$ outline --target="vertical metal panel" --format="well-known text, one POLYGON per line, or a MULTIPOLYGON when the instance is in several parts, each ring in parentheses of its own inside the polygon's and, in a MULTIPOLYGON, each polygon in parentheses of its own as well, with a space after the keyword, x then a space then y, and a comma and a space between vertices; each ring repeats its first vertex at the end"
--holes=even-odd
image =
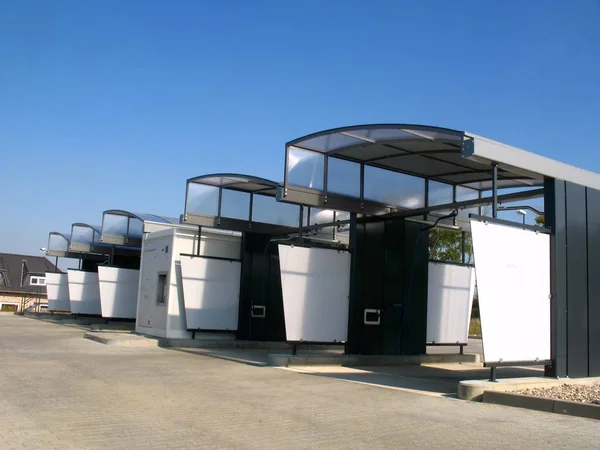
POLYGON ((359 246, 358 242, 364 238, 364 225, 358 226, 356 213, 350 213, 349 236, 349 248, 352 254, 351 262, 350 277, 349 311, 348 320, 348 340, 345 347, 345 352, 349 354, 354 354, 359 352, 361 339, 362 323, 360 319, 362 309, 360 296, 359 285, 361 279, 360 272, 360 264, 358 258, 359 252, 358 248, 359 246))
POLYGON ((587 259, 587 230, 586 197, 585 187, 571 183, 566 183, 567 262, 567 305, 568 315, 567 319, 568 325, 567 349, 568 353, 567 364, 568 377, 588 377, 588 325, 587 296, 588 292, 587 259))
POLYGON ((589 376, 593 377, 600 376, 600 191, 589 188, 587 188, 587 240, 588 262, 588 343, 589 376))
MULTIPOLYGON (((385 236, 385 223, 383 222, 365 224, 365 236, 362 262, 363 266, 359 276, 362 276, 361 285, 362 307, 370 309, 383 309, 384 284, 385 250, 386 245, 385 236)), ((361 344, 362 352, 366 354, 378 354, 382 353, 382 348, 381 325, 375 326, 363 325, 362 341, 361 344)))
POLYGON ((550 244, 551 260, 551 340, 551 351, 553 363, 552 370, 546 375, 560 377, 567 377, 567 277, 566 264, 567 260, 566 233, 565 188, 565 181, 550 179, 545 181, 544 207, 545 213, 545 225, 553 230, 550 244))
POLYGON ((404 242, 406 222, 402 220, 385 221, 385 241, 383 258, 384 262, 382 269, 384 277, 383 293, 383 302, 385 310, 381 317, 381 330, 382 354, 397 354, 401 352, 401 339, 403 315, 403 309, 400 305, 404 303, 403 298, 403 286, 408 269, 405 265, 403 254, 406 247, 404 242))
POLYGON ((407 316, 403 322, 402 343, 402 354, 424 354, 426 349, 427 305, 429 245, 429 234, 421 224, 407 222, 404 237, 405 242, 403 255, 404 259, 404 271, 403 296, 408 304, 405 312, 407 316))

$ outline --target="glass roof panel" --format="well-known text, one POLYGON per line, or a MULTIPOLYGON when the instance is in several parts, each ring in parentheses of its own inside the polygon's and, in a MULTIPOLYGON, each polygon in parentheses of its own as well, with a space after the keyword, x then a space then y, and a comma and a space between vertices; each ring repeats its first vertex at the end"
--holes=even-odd
POLYGON ((364 191, 364 198, 370 200, 387 205, 411 209, 422 207, 424 206, 425 189, 425 181, 424 179, 370 166, 365 166, 364 191))
POLYGON ((252 221, 291 227, 296 227, 299 225, 300 211, 300 207, 297 205, 278 202, 274 197, 257 194, 258 195, 254 195, 252 217, 252 221))
POLYGON ((274 194, 278 185, 276 182, 258 177, 240 174, 211 174, 197 177, 188 180, 188 184, 200 184, 232 189, 249 192, 266 191, 271 190, 274 194))
POLYGON ((384 141, 404 139, 415 139, 415 136, 404 131, 398 128, 376 128, 371 130, 371 133, 369 134, 369 138, 375 141, 384 141))
POLYGON ((453 202, 453 186, 449 184, 434 181, 430 179, 429 184, 429 205, 432 206, 448 204, 453 202))
POLYGON ((95 242, 99 242, 99 233, 95 228, 99 229, 101 227, 95 227, 83 224, 73 224, 73 226, 71 229, 71 244, 76 244, 91 245, 95 242))
POLYGON ((320 153, 305 150, 294 147, 288 148, 288 182, 294 185, 307 187, 312 189, 323 190, 324 162, 324 155, 320 153))
POLYGON ((360 164, 353 162, 344 160, 337 158, 330 157, 328 160, 328 175, 327 188, 328 192, 340 194, 358 198, 360 197, 360 164))
POLYGON ((249 220, 250 210, 250 193, 224 189, 222 193, 221 208, 221 216, 241 220, 249 220))
POLYGON ((143 221, 140 220, 136 218, 130 218, 129 225, 129 237, 139 238, 143 236, 143 221))
POLYGON ((105 213, 103 217, 102 232, 103 235, 120 236, 126 236, 129 217, 128 216, 109 213, 105 213))
POLYGON ((47 251, 54 251, 67 252, 69 244, 69 234, 63 233, 53 232, 49 234, 49 238, 48 247, 47 251))
POLYGON ((219 188, 215 186, 211 186, 197 183, 190 182, 187 186, 186 213, 193 213, 217 216, 218 212, 219 188))

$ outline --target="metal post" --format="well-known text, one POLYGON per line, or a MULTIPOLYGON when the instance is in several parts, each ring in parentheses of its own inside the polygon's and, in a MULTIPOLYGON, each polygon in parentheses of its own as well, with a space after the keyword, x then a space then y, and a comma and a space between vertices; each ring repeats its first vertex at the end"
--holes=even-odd
POLYGON ((295 342, 293 345, 292 351, 292 355, 297 355, 297 345, 295 342))
POLYGON ((327 203, 328 199, 328 157, 326 154, 324 157, 324 165, 323 182, 324 202, 325 203, 327 203))
POLYGON ((196 255, 200 256, 200 249, 201 237, 201 233, 202 227, 200 226, 198 226, 198 233, 197 250, 196 255))
POLYGON ((356 254, 357 248, 357 213, 350 213, 349 232, 349 245, 348 245, 351 255, 349 298, 348 323, 348 339, 344 347, 344 353, 348 354, 356 352, 357 346, 357 335, 355 315, 356 313, 356 274, 357 258, 356 254))
POLYGON ((218 205, 217 222, 220 226, 222 207, 222 200, 223 188, 221 187, 219 187, 218 200, 218 205))
MULTIPOLYGON (((461 260, 463 264, 465 264, 466 256, 466 244, 465 242, 466 238, 466 234, 463 230, 461 233, 461 260)), ((462 351, 462 346, 461 349, 462 351)))
POLYGON ((363 208, 364 204, 364 191, 365 171, 365 167, 364 163, 361 163, 360 168, 360 205, 361 209, 363 208))
POLYGON ((492 208, 492 216, 493 218, 497 218, 498 197, 497 188, 497 164, 493 162, 492 167, 492 195, 493 199, 492 208))
POLYGON ((57 272, 58 272, 58 256, 56 256, 55 259, 55 267, 54 271, 57 272))
POLYGON ((298 224, 299 230, 298 228, 299 235, 299 239, 303 240, 303 226, 304 210, 304 206, 302 205, 300 205, 299 212, 299 226, 298 224))
POLYGON ((489 381, 494 382, 498 381, 497 380, 496 373, 496 367, 491 367, 490 370, 490 376, 489 381))
POLYGON ((460 355, 464 355, 464 345, 460 345, 460 355))
MULTIPOLYGON (((429 205, 429 195, 430 183, 428 178, 426 178, 425 181, 425 191, 424 206, 427 208, 429 205)), ((428 215, 426 212, 423 216, 423 219, 427 221, 428 215)))

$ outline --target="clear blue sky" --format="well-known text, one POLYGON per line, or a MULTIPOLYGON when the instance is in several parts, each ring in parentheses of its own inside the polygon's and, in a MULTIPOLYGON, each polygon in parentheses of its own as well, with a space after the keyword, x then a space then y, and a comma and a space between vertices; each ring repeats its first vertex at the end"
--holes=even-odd
POLYGON ((68 230, 73 221, 100 223, 103 209, 117 208, 175 216, 183 211, 185 179, 211 172, 243 172, 281 180, 285 142, 311 132, 336 126, 383 122, 421 123, 467 130, 600 173, 598 134, 600 125, 600 1, 376 1, 247 1, 3 0, 0 7, 0 251, 39 254, 39 247, 45 247, 49 230, 68 230))

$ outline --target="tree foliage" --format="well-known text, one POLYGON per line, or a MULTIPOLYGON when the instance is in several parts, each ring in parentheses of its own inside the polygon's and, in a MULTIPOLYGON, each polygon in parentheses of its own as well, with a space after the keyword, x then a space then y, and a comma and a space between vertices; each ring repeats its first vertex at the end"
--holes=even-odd
POLYGON ((545 219, 543 215, 537 215, 535 218, 535 224, 538 226, 545 226, 545 219))
POLYGON ((464 236, 464 251, 465 255, 464 262, 470 264, 473 262, 473 251, 471 234, 458 232, 453 230, 438 228, 430 229, 429 244, 429 256, 431 260, 451 262, 459 263, 463 262, 463 234, 464 236))

